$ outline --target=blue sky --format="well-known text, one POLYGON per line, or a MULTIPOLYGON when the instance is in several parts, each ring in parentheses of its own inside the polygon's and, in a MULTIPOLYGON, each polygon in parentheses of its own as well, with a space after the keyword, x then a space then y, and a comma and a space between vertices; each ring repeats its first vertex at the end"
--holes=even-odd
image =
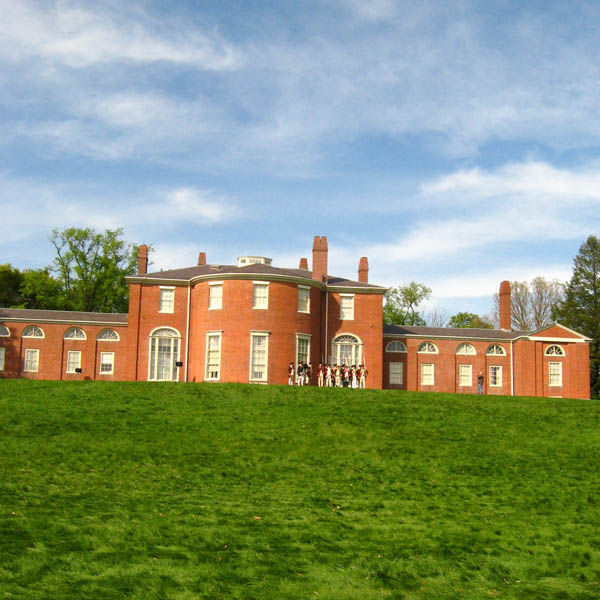
POLYGON ((324 0, 320 2, 161 2, 0 0, 0 260, 21 268, 46 266, 54 256, 47 236, 54 227, 123 228, 127 241, 154 244, 156 269, 194 265, 199 251, 206 251, 210 263, 232 263, 239 254, 272 256, 275 266, 296 267, 301 256, 310 257, 313 235, 328 236, 330 273, 355 279, 360 256, 370 258, 370 282, 392 286, 419 280, 434 289, 432 303, 451 314, 463 309, 486 314, 501 280, 528 280, 538 275, 567 281, 577 250, 589 234, 598 234, 600 195, 600 10, 598 2, 395 2, 391 0, 324 0))

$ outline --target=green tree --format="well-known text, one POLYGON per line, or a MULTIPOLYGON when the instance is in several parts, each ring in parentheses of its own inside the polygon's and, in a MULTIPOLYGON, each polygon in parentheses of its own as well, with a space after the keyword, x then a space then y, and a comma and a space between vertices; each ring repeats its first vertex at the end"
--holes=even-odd
POLYGON ((21 305, 22 301, 20 293, 20 289, 23 279, 23 275, 17 268, 13 268, 10 264, 2 264, 0 267, 0 307, 17 307, 21 305))
POLYGON ((23 308, 51 310, 62 310, 66 308, 66 300, 60 282, 50 276, 47 270, 43 269, 29 269, 23 271, 23 280, 20 289, 23 308))
POLYGON ((110 230, 100 233, 90 228, 68 228, 61 230, 53 230, 50 240, 56 251, 56 257, 50 267, 61 287, 64 298, 64 307, 71 310, 98 312, 126 312, 128 308, 128 287, 125 277, 136 273, 138 246, 128 244, 122 240, 123 229, 110 230))
POLYGON ((583 334, 592 339, 590 346, 590 382, 592 396, 596 397, 600 396, 600 240, 594 236, 589 236, 575 257, 572 277, 567 285, 564 300, 555 311, 555 315, 561 323, 583 334))
POLYGON ((465 312, 460 312, 450 318, 448 325, 449 327, 464 328, 476 328, 493 329, 493 324, 487 320, 487 317, 481 317, 475 313, 465 312))
POLYGON ((425 285, 412 280, 408 285, 390 288, 384 295, 383 317, 386 324, 405 325, 426 325, 426 321, 418 311, 418 305, 431 296, 431 289, 425 285))

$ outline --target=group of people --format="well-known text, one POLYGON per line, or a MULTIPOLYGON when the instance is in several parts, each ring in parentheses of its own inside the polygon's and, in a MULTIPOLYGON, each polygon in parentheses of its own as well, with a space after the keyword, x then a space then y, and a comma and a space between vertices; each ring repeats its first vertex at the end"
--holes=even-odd
MULTIPOLYGON (((318 387, 344 387, 365 389, 366 385, 366 378, 368 373, 364 365, 333 365, 329 363, 319 363, 316 372, 316 382, 318 387)), ((299 362, 296 367, 291 361, 288 368, 288 385, 296 385, 300 386, 312 384, 313 370, 311 364, 299 362)))

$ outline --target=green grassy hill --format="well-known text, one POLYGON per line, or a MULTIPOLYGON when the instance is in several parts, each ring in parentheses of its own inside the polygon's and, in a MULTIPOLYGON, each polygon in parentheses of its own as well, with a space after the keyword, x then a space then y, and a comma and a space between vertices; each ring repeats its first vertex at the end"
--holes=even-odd
POLYGON ((0 594, 1 598, 278 599, 438 599, 451 598, 596 599, 600 597, 600 403, 589 401, 209 384, 135 384, 35 382, 3 379, 0 384, 0 594))

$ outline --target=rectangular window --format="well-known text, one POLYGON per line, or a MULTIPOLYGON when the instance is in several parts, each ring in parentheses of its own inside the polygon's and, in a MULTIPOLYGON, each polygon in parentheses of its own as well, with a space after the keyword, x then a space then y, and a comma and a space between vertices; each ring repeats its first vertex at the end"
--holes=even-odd
POLYGON ((77 368, 81 368, 81 351, 67 351, 67 358, 66 373, 75 373, 77 368))
POLYGON ((295 337, 297 337, 297 341, 296 364, 299 362, 303 363, 309 363, 310 351, 310 337, 300 334, 295 337))
POLYGON ((464 365, 459 365, 459 386, 472 386, 472 365, 466 365, 462 364, 464 365))
POLYGON ((268 295, 269 283, 254 283, 253 300, 253 309, 268 309, 268 295))
POLYGON ((175 288, 168 288, 160 287, 160 299, 159 312, 164 313, 174 313, 174 298, 175 288))
POLYGON ((310 288, 305 286, 298 286, 298 312, 310 313, 310 288))
POLYGON ((24 372, 38 372, 39 358, 39 349, 25 349, 24 368, 24 372))
POLYGON ((210 283, 209 286, 209 303, 208 308, 209 310, 218 309, 222 309, 222 301, 223 287, 222 283, 210 283))
POLYGON ((434 385, 434 364, 421 364, 421 385, 434 385))
POLYGON ((490 366, 489 386, 494 387, 502 387, 502 366, 490 366))
POLYGON ((207 336, 206 361, 206 380, 211 380, 215 381, 220 379, 221 346, 221 333, 209 333, 207 336))
POLYGON ((5 349, 4 347, 0 347, 0 371, 4 370, 5 366, 5 349))
POLYGON ((340 320, 354 320, 354 295, 342 294, 340 296, 340 320))
POLYGON ((250 381, 267 381, 267 369, 268 347, 268 334, 251 334, 250 370, 250 381))
POLYGON ((114 371, 114 352, 100 352, 100 374, 112 374, 114 371))
POLYGON ((403 385, 403 363, 399 362, 389 362, 389 381, 390 385, 403 385))
POLYGON ((562 386, 562 362, 549 362, 549 386, 562 386))

